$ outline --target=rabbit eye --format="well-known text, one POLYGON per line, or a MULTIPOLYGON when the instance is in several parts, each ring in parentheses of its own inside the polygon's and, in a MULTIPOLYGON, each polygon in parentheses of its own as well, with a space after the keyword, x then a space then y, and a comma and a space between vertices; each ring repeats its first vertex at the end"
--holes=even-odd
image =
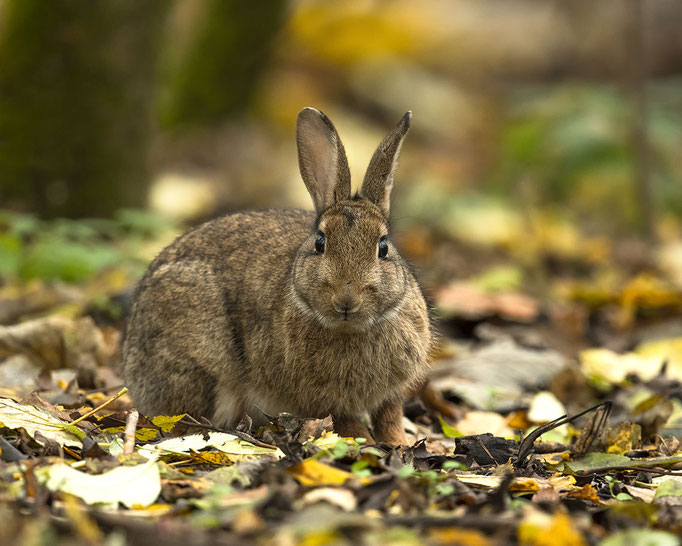
POLYGON ((388 250, 388 244, 386 240, 385 236, 380 239, 378 246, 378 257, 380 258, 384 258, 387 256, 388 250))
POLYGON ((318 232, 317 237, 315 241, 315 251, 319 254, 323 254, 325 249, 325 235, 320 232, 318 232))

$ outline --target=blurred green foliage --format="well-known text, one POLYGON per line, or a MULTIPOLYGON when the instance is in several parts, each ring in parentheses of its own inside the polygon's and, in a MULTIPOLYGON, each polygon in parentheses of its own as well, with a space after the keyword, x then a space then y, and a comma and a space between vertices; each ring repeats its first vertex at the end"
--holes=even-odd
MULTIPOLYGON (((558 207, 571 210, 580 218, 596 218, 609 210, 608 222, 618 221, 624 229, 636 225, 638 212, 635 192, 631 182, 634 168, 630 129, 630 104, 620 91, 612 86, 576 84, 572 85, 520 88, 510 97, 508 118, 498 148, 498 155, 488 181, 488 188, 502 196, 517 196, 524 191, 528 193, 520 198, 521 204, 558 207)), ((682 177, 682 165, 673 158, 679 156, 679 145, 682 140, 682 87, 678 81, 651 86, 652 103, 656 105, 647 124, 653 159, 650 165, 658 209, 678 214, 682 212, 682 187, 674 182, 682 177)))
POLYGON ((147 212, 139 210, 123 209, 112 219, 74 220, 65 219, 41 220, 31 214, 21 214, 0 210, 0 278, 28 281, 35 278, 79 283, 109 269, 115 268, 127 270, 133 278, 139 276, 148 263, 146 257, 140 256, 139 247, 147 241, 153 240, 169 232, 173 226, 169 221, 147 212))

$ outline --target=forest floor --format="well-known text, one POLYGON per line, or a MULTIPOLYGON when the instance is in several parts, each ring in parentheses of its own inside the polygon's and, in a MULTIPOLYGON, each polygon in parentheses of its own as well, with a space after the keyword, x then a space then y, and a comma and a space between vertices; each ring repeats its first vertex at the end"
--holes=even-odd
POLYGON ((0 533, 1 544, 203 544, 488 544, 575 545, 678 544, 682 526, 682 258, 679 242, 662 240, 656 248, 628 240, 613 244, 586 238, 521 238, 512 246, 499 241, 483 244, 411 232, 399 242, 420 265, 435 311, 440 338, 428 386, 406 403, 404 423, 410 445, 399 448, 336 436, 330 418, 302 420, 283 413, 265 428, 224 431, 189 416, 136 416, 119 371, 121 338, 132 287, 140 271, 122 270, 101 250, 102 267, 88 265, 93 256, 77 246, 91 235, 81 233, 44 243, 56 230, 9 223, 2 232, 5 244, 13 233, 28 246, 0 289, 0 533), (41 258, 41 243, 85 269, 59 273, 70 282, 44 280, 46 268, 67 267, 41 258))

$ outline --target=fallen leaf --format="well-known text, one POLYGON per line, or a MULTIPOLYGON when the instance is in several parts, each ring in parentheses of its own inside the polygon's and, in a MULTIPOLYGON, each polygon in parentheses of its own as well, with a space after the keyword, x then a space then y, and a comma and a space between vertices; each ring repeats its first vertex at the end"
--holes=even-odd
POLYGON ((640 425, 628 422, 624 422, 617 426, 606 431, 606 435, 607 453, 624 454, 638 447, 641 443, 642 432, 640 425))
MULTIPOLYGON (((136 429, 135 434, 136 440, 143 442, 147 442, 152 440, 158 436, 158 430, 148 427, 141 427, 136 429)), ((108 434, 122 434, 125 430, 125 426, 121 426, 117 427, 108 427, 101 430, 108 434)))
POLYGON ((315 486, 342 485, 356 476, 348 472, 336 468, 313 459, 306 459, 298 464, 289 468, 288 472, 304 486, 315 486))
POLYGON ((633 374, 645 381, 651 380, 660 373, 663 363, 667 362, 666 376, 682 382, 682 338, 668 338, 644 343, 638 346, 633 352, 622 354, 604 348, 590 349, 581 352, 579 356, 582 368, 588 377, 606 381, 611 384, 621 384, 629 374, 633 374))
POLYGON ((445 527, 447 528, 430 529, 428 533, 429 538, 439 544, 455 544, 461 546, 490 546, 495 543, 480 531, 471 529, 452 527, 445 527))
POLYGON ((446 436, 450 438, 456 438, 465 435, 459 431, 455 428, 448 424, 442 417, 443 416, 438 415, 438 419, 443 433, 446 436))
POLYGON ((22 405, 7 398, 0 398, 0 426, 12 429, 23 428, 34 439, 37 431, 48 439, 56 442, 63 446, 71 446, 82 447, 81 439, 85 437, 84 433, 76 426, 58 419, 42 409, 31 405, 22 405))
POLYGON ((193 450, 189 450, 192 460, 198 463, 205 463, 214 466, 228 466, 233 464, 233 461, 224 452, 218 451, 205 451, 197 452, 193 450))
POLYGON ((682 462, 682 456, 670 457, 642 458, 632 459, 623 455, 595 452, 591 452, 584 457, 578 460, 563 463, 564 469, 570 471, 577 472, 593 470, 602 468, 625 467, 643 467, 664 466, 682 462))
POLYGON ((626 491, 634 498, 641 500, 648 503, 652 502, 656 493, 655 489, 634 486, 625 484, 623 486, 626 491))
POLYGON ((585 484, 584 486, 576 490, 567 493, 567 497, 572 498, 577 498, 590 501, 598 504, 602 504, 603 502, 599 497, 597 491, 592 484, 585 484))
POLYGON ((566 410, 563 404, 557 398, 554 394, 548 391, 541 391, 534 396, 530 405, 527 416, 530 421, 536 424, 544 424, 554 420, 566 414, 566 410))
POLYGON ((455 282, 439 290, 436 295, 436 300, 440 313, 446 317, 463 317, 469 319, 479 319, 496 316, 520 322, 530 322, 536 319, 539 313, 539 307, 537 301, 530 297, 519 293, 513 292, 494 294, 487 293, 484 289, 469 282, 455 282))
POLYGON ((679 546, 680 542, 679 537, 672 533, 658 530, 643 528, 633 528, 614 532, 600 543, 601 546, 630 546, 634 545, 649 546, 679 546))
POLYGON ((86 367, 94 369, 105 364, 106 360, 105 339, 90 317, 75 319, 54 316, 34 320, 10 326, 0 326, 0 356, 4 357, 16 354, 25 354, 36 364, 45 369, 72 368, 86 367))
POLYGON ((180 414, 182 415, 170 416, 156 416, 151 419, 152 423, 163 431, 167 433, 172 431, 175 426, 186 414, 180 414))
POLYGON ((430 381, 434 388, 455 394, 475 408, 493 410, 498 409, 508 409, 510 405, 516 405, 526 392, 545 388, 551 379, 565 367, 566 359, 559 353, 553 350, 526 348, 510 338, 500 338, 466 354, 460 354, 450 359, 438 361, 430 375, 430 381))
POLYGON ((469 411, 465 417, 457 422, 456 431, 460 433, 459 436, 466 435, 474 435, 486 433, 490 433, 497 437, 512 438, 515 436, 514 431, 508 426, 504 417, 497 413, 492 412, 474 411, 469 411))
POLYGON ((168 439, 154 444, 148 444, 140 448, 138 452, 145 457, 150 458, 171 454, 188 454, 192 451, 199 452, 203 450, 217 450, 227 454, 232 461, 253 459, 263 457, 269 457, 276 460, 284 456, 281 450, 257 446, 228 433, 211 432, 205 435, 197 434, 168 439))
MULTIPOLYGON (((575 479, 571 476, 554 475, 550 478, 514 478, 510 484, 510 490, 517 492, 536 492, 543 488, 549 487, 559 491, 570 491, 579 489, 575 485, 575 479)), ((503 479, 501 476, 489 475, 468 474, 457 474, 457 479, 463 483, 487 489, 495 489, 499 487, 503 479)))
POLYGON ((682 294, 679 289, 671 283, 658 278, 650 274, 642 273, 633 278, 623 287, 620 297, 620 308, 619 323, 622 327, 630 326, 633 322, 638 309, 679 308, 682 304, 682 294))
POLYGON ((110 505, 120 503, 129 508, 136 506, 146 507, 152 504, 157 498, 161 490, 161 484, 158 466, 154 459, 134 466, 120 466, 104 473, 96 475, 92 475, 76 470, 65 464, 58 464, 40 468, 34 471, 40 482, 53 492, 65 492, 78 497, 88 504, 103 504, 110 505))
POLYGON ((682 477, 673 476, 660 480, 654 496, 654 502, 658 504, 662 504, 678 506, 682 505, 682 477))
POLYGON ((558 513, 554 515, 544 514, 537 511, 533 511, 526 515, 526 516, 519 526, 517 533, 518 539, 521 544, 537 546, 582 546, 587 544, 576 527, 576 522, 564 513, 558 513))
POLYGON ((357 505, 357 501, 353 492, 347 489, 327 487, 320 487, 307 492, 302 499, 304 505, 308 505, 320 502, 325 502, 338 507, 345 511, 350 512, 356 509, 357 505))

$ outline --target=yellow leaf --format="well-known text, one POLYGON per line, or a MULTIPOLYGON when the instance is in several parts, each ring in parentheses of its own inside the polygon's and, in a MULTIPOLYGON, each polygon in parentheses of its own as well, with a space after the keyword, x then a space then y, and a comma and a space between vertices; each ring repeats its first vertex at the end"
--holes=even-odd
POLYGON ((653 309, 669 307, 679 308, 682 304, 682 294, 674 285, 648 274, 640 274, 628 282, 621 292, 621 311, 619 319, 621 326, 626 327, 632 324, 637 309, 653 309))
POLYGON ((593 502, 597 504, 604 504, 604 502, 600 499, 596 490, 591 484, 586 484, 581 488, 574 491, 570 491, 566 497, 577 498, 584 500, 588 500, 593 502))
POLYGON ((95 522, 90 516, 87 511, 79 502, 75 496, 68 494, 63 495, 64 505, 64 511, 68 519, 72 529, 74 529, 82 540, 87 544, 93 544, 102 543, 104 540, 103 534, 95 522))
POLYGON ((302 546, 325 546, 331 544, 335 544, 339 543, 340 537, 336 531, 332 530, 315 530, 302 537, 299 543, 302 546))
POLYGON ((637 424, 633 424, 629 422, 624 422, 614 428, 608 430, 606 440, 607 447, 606 452, 609 453, 624 454, 638 447, 641 443, 641 426, 637 424))
POLYGON ((570 475, 554 474, 549 479, 549 483, 554 489, 559 491, 562 490, 575 489, 575 477, 570 475))
POLYGON ((153 424, 160 428, 164 432, 170 432, 179 421, 184 418, 186 414, 180 414, 182 415, 170 416, 156 416, 151 419, 153 424))
POLYGON ((536 546, 585 546, 586 542, 582 536, 576 529, 576 523, 568 516, 561 513, 551 516, 534 512, 531 516, 526 518, 519 526, 517 531, 519 543, 523 545, 536 546))
POLYGON ((508 426, 504 417, 494 412, 482 411, 469 411, 464 418, 457 421, 457 431, 464 435, 482 434, 488 432, 496 436, 507 438, 514 438, 514 431, 508 426))
POLYGON ((665 400, 664 396, 658 395, 651 396, 644 400, 638 403, 635 407, 633 411, 633 415, 635 415, 646 412, 665 400))
POLYGON ((456 438, 464 435, 455 428, 450 425, 438 414, 439 423, 440 421, 441 428, 445 436, 452 438, 456 438))
POLYGON ((103 432, 109 434, 114 434, 123 433, 126 427, 122 426, 117 426, 119 427, 109 427, 102 429, 103 432))
POLYGON ((194 462, 203 463, 207 463, 214 466, 228 466, 233 464, 233 462, 225 453, 218 451, 211 451, 197 452, 190 449, 190 453, 194 462))
POLYGON ((535 492, 539 491, 540 487, 537 481, 532 479, 515 479, 510 485, 509 490, 515 492, 522 492, 526 493, 531 492, 535 492))
POLYGON ((528 418, 528 415, 526 411, 517 411, 507 416, 507 425, 513 429, 525 430, 531 427, 531 424, 528 418))
POLYGON ((659 339, 643 343, 637 346, 634 353, 643 358, 650 359, 654 359, 659 362, 659 367, 664 361, 668 361, 668 368, 676 371, 678 379, 682 378, 682 336, 675 338, 669 338, 659 339))
POLYGON ((312 459, 305 459, 304 461, 288 469, 289 473, 304 486, 341 485, 350 479, 354 477, 351 473, 344 471, 312 459))
POLYGON ((157 437, 158 431, 152 428, 143 427, 137 429, 135 433, 135 438, 139 441, 149 441, 157 437))
POLYGON ((463 546, 488 546, 494 543, 481 532, 476 530, 458 528, 456 527, 450 527, 439 529, 431 529, 428 534, 429 538, 438 544, 455 544, 463 546))
POLYGON ((579 356, 583 370, 588 377, 604 380, 610 384, 621 384, 629 374, 635 374, 643 380, 649 380, 656 376, 660 370, 662 362, 659 358, 644 358, 634 353, 619 354, 607 349, 601 348, 597 349, 590 349, 582 351, 579 356))

